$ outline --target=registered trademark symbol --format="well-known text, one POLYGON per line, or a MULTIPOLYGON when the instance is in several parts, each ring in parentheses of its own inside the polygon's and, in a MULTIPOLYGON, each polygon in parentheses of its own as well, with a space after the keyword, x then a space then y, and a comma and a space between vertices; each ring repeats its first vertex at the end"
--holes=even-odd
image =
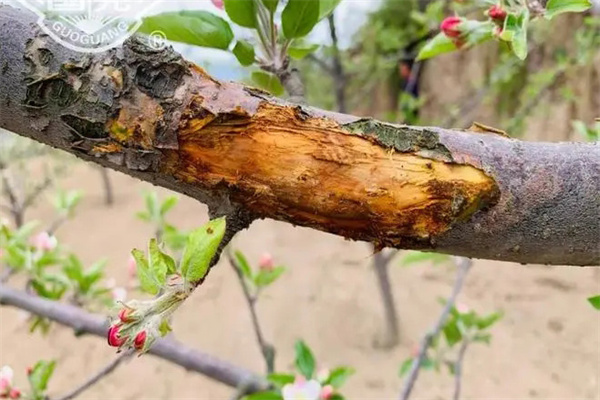
POLYGON ((167 38, 164 32, 157 30, 152 32, 149 36, 149 40, 148 42, 149 46, 155 50, 160 50, 164 49, 167 45, 167 38))

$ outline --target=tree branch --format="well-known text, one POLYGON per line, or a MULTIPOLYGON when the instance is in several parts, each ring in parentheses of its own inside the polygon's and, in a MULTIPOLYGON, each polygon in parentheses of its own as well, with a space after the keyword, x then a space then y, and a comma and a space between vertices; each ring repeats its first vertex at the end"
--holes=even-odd
POLYGON ((231 265, 237 276, 243 291, 244 296, 250 312, 253 329, 255 333, 257 342, 265 361, 266 369, 266 373, 273 373, 274 371, 275 348, 265 340, 262 331, 256 309, 257 296, 251 294, 245 279, 234 256, 229 250, 227 254, 230 265, 231 265))
POLYGON ((471 341, 467 338, 465 338, 461 344, 457 358, 454 365, 455 390, 454 391, 453 400, 459 400, 461 391, 462 379, 462 368, 466 351, 471 341))
POLYGON ((75 398, 85 391, 90 388, 102 379, 111 373, 122 363, 131 357, 135 353, 131 350, 127 350, 127 351, 121 354, 116 357, 108 364, 87 380, 84 383, 77 387, 67 394, 63 396, 54 400, 70 400, 75 398))
POLYGON ((341 58, 338 42, 337 32, 335 22, 335 11, 328 16, 328 22, 331 40, 332 40, 332 57, 333 63, 332 74, 336 95, 336 101, 338 110, 341 114, 347 112, 346 97, 346 77, 341 58))
MULTIPOLYGON (((154 344, 149 353, 183 367, 188 370, 197 372, 231 387, 238 387, 247 384, 251 392, 268 389, 268 383, 251 372, 210 355, 190 348, 172 339, 161 339, 154 344)), ((9 305, 49 319, 74 329, 76 334, 92 334, 106 339, 108 327, 106 319, 100 316, 94 315, 74 306, 51 301, 29 295, 23 292, 17 291, 0 284, 0 305, 9 305)))
POLYGON ((142 37, 135 36, 118 49, 94 55, 73 52, 55 43, 35 26, 35 15, 0 5, 0 104, 0 127, 72 153, 81 158, 196 198, 210 207, 237 207, 256 218, 273 218, 385 247, 434 251, 463 256, 529 263, 600 265, 598 198, 600 187, 600 146, 595 144, 523 142, 496 134, 396 125, 291 104, 240 84, 218 81, 168 48, 156 51, 146 46, 142 37))
POLYGON ((457 277, 452 292, 445 305, 434 327, 424 336, 420 346, 418 354, 413 361, 403 389, 400 398, 401 400, 405 400, 409 399, 416 381, 418 377, 421 366, 426 357, 427 352, 433 341, 440 333, 444 326, 458 295, 462 289, 466 277, 472 265, 472 260, 465 258, 457 258, 457 277))

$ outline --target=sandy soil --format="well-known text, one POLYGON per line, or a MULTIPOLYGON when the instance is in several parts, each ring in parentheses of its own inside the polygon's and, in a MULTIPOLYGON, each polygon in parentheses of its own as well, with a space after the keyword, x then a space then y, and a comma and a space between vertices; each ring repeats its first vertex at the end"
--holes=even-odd
MULTIPOLYGON (((312 346, 322 366, 354 365, 359 371, 347 384, 345 392, 349 399, 396 399, 401 385, 397 372, 399 366, 437 316, 441 307, 436 298, 448 296, 454 276, 451 268, 425 265, 403 268, 396 259, 390 270, 401 320, 402 344, 390 351, 376 349, 372 346, 382 327, 382 312, 374 275, 370 268, 369 247, 365 244, 346 241, 341 238, 272 221, 260 221, 235 239, 235 246, 245 251, 255 263, 262 252, 270 251, 278 262, 290 267, 288 272, 266 293, 258 308, 267 336, 278 348, 278 368, 286 371, 292 361, 294 340, 302 337, 312 346)), ((479 261, 469 276, 460 301, 481 312, 503 310, 506 316, 493 330, 493 344, 473 346, 467 355, 464 376, 464 399, 600 399, 600 314, 594 311, 584 299, 600 290, 600 269, 527 266, 496 262, 479 261)), ((62 185, 68 188, 81 188, 87 193, 77 218, 60 230, 58 237, 89 262, 105 257, 110 259, 108 273, 122 284, 126 283, 126 261, 131 248, 144 246, 151 233, 151 228, 132 216, 143 207, 141 192, 149 186, 120 174, 111 175, 116 188, 116 206, 108 209, 103 205, 99 173, 87 165, 77 164, 62 185)), ((176 337, 192 346, 257 371, 263 368, 240 289, 230 267, 221 262, 204 285, 177 314, 174 323, 176 337)), ((58 359, 58 367, 50 385, 50 395, 62 394, 97 370, 115 355, 103 340, 94 337, 74 338, 72 331, 56 326, 47 337, 29 335, 21 313, 13 309, 0 308, 0 365, 9 364, 15 368, 18 383, 25 387, 25 368, 39 359, 58 359)), ((231 389, 150 356, 133 359, 80 398, 90 399, 228 399, 231 389)), ((453 388, 450 376, 428 372, 422 374, 416 388, 414 399, 449 399, 453 388)), ((207 221, 206 208, 186 197, 173 212, 172 221, 182 227, 190 228, 207 221)), ((52 214, 49 205, 40 204, 29 217, 48 221, 52 214)))

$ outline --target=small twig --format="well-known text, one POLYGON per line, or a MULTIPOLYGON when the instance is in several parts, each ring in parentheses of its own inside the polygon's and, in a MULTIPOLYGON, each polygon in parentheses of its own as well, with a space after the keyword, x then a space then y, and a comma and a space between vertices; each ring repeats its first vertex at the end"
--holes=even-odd
POLYGON ((114 204, 114 200, 113 189, 108 169, 104 168, 101 168, 100 171, 102 181, 104 190, 105 198, 105 203, 108 207, 114 204))
POLYGON ((133 355, 134 351, 130 349, 122 353, 115 358, 108 364, 92 376, 82 384, 67 394, 63 396, 54 400, 70 400, 78 396, 114 371, 118 366, 133 355))
POLYGON ((229 261, 237 276, 241 286, 251 315, 251 319, 257 342, 265 361, 267 373, 271 373, 274 372, 274 365, 275 351, 274 347, 265 340, 264 337, 257 313, 256 308, 257 295, 252 295, 245 279, 234 256, 231 251, 231 249, 229 249, 227 254, 229 261))
POLYGON ((15 225, 18 228, 22 226, 24 221, 23 209, 17 195, 17 191, 13 186, 10 178, 6 169, 2 169, 0 173, 2 180, 3 186, 3 190, 9 202, 10 206, 10 213, 12 214, 15 225))
POLYGON ((318 66, 324 71, 329 74, 333 76, 333 69, 323 60, 318 57, 312 53, 309 53, 306 58, 311 61, 315 63, 318 66))
POLYGON ((342 62, 338 42, 337 30, 336 29, 334 11, 328 17, 328 22, 331 40, 332 40, 332 56, 333 66, 332 73, 336 95, 337 111, 344 114, 347 110, 346 101, 346 76, 342 62))
POLYGON ((453 399, 455 400, 459 400, 461 391, 462 369, 465 354, 469 344, 470 344, 470 340, 465 337, 460 347, 457 359, 454 364, 455 382, 455 387, 453 399))
POLYGON ((68 215, 62 214, 57 217, 54 220, 50 225, 47 230, 47 232, 50 236, 54 235, 59 228, 69 219, 68 215))
POLYGON ((0 276, 0 283, 6 283, 15 272, 16 271, 12 268, 8 266, 6 266, 5 269, 0 276))
POLYGON ((424 336, 420 345, 419 351, 413 362, 400 397, 401 400, 407 400, 410 396, 419 373, 421 365, 425 359, 427 352, 434 338, 438 336, 444 326, 458 295, 462 288, 466 277, 472 265, 472 261, 468 258, 456 257, 458 270, 456 280, 451 294, 446 303, 434 327, 424 336))
POLYGON ((398 344, 399 339, 398 320, 398 315, 395 304, 392 287, 389 278, 389 263, 396 252, 395 250, 387 254, 382 251, 377 252, 373 257, 373 267, 376 275, 385 315, 385 338, 379 345, 384 348, 391 348, 398 344))
POLYGON ((52 183, 52 179, 50 176, 46 176, 44 181, 35 186, 31 192, 26 197, 21 206, 21 208, 23 211, 29 208, 37 199, 52 183))

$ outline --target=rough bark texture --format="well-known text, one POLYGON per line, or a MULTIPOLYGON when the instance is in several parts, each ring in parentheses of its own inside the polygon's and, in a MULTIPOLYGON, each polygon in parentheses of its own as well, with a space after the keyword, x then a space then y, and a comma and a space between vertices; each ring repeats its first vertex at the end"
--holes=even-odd
POLYGON ((217 81, 170 49, 155 51, 146 46, 142 37, 134 37, 119 48, 97 55, 75 53, 60 46, 42 33, 31 14, 0 5, 0 127, 72 153, 80 157, 188 195, 208 204, 215 215, 236 208, 256 218, 273 218, 388 247, 432 250, 471 257, 538 263, 584 265, 599 265, 600 147, 596 144, 558 143, 529 143, 507 138, 492 132, 470 132, 393 125, 341 114, 329 113, 285 102, 243 85, 217 81))

